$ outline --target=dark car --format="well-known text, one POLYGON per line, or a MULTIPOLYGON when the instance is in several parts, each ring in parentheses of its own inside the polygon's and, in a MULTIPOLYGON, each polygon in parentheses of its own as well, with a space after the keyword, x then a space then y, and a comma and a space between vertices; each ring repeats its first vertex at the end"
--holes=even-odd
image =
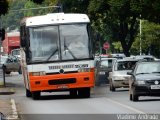
POLYGON ((153 61, 151 62, 138 62, 135 67, 135 69, 131 72, 126 73, 130 75, 131 75, 131 79, 129 81, 129 86, 130 100, 137 101, 138 101, 140 96, 160 96, 160 62, 153 61))
POLYGON ((112 66, 114 62, 116 59, 114 58, 101 58, 97 63, 95 75, 96 77, 96 86, 98 86, 102 84, 108 84, 109 82, 108 78, 109 76, 109 72, 113 71, 112 70, 112 66))

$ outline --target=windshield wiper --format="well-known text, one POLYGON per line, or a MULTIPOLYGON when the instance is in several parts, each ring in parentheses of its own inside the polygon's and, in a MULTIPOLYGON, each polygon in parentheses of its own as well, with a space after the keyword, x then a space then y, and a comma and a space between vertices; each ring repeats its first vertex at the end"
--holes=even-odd
POLYGON ((151 74, 149 73, 138 73, 135 75, 144 74, 151 74))
POLYGON ((58 50, 57 48, 54 52, 53 50, 53 53, 48 57, 46 61, 48 61, 58 50))
POLYGON ((160 73, 160 72, 151 72, 154 73, 160 73))

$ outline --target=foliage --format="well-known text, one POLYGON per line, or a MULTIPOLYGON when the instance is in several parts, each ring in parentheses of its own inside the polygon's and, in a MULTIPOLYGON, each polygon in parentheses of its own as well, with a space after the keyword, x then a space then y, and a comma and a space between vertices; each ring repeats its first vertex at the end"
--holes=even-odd
POLYGON ((63 6, 63 11, 67 13, 69 12, 69 13, 73 12, 74 13, 87 13, 87 8, 89 4, 89 1, 91 0, 59 0, 59 4, 62 4, 63 6))
POLYGON ((7 29, 8 27, 8 30, 12 30, 17 29, 19 28, 19 24, 22 17, 23 19, 24 14, 23 16, 23 11, 16 11, 14 12, 10 10, 16 10, 23 8, 24 8, 24 6, 26 2, 26 0, 22 0, 20 1, 10 1, 9 4, 10 9, 9 8, 8 14, 7 14, 4 16, 2 16, 2 20, 3 26, 4 27, 7 29))
MULTIPOLYGON (((159 15, 160 8, 160 4, 159 0, 103 0, 19 0, 10 0, 10 9, 16 9, 38 7, 44 6, 59 5, 63 5, 63 11, 70 13, 72 12, 77 13, 84 13, 88 14, 91 19, 91 24, 94 29, 94 39, 100 40, 96 42, 98 42, 101 46, 106 40, 112 45, 111 48, 113 51, 115 46, 119 46, 119 42, 121 43, 124 53, 128 56, 130 55, 130 51, 136 53, 139 48, 138 43, 138 38, 137 34, 139 33, 139 19, 141 14, 141 19, 147 20, 151 21, 155 23, 160 23, 160 13, 159 15), (135 40, 137 41, 132 47, 132 45, 135 40)), ((49 12, 53 12, 58 9, 49 8, 44 10, 30 10, 16 14, 9 12, 9 14, 3 18, 3 26, 8 26, 13 29, 19 26, 18 23, 22 17, 29 16, 45 14, 49 12)), ((145 27, 149 27, 144 29, 142 38, 144 43, 142 48, 143 52, 147 53, 147 44, 151 52, 153 51, 153 46, 159 44, 159 29, 156 24, 150 23, 151 24, 145 23, 149 25, 145 27)), ((0 13, 1 15, 6 13, 8 9, 8 4, 7 0, 0 0, 0 13)))
MULTIPOLYGON (((160 58, 159 52, 160 52, 159 48, 160 44, 160 40, 159 42, 160 36, 160 25, 158 24, 152 23, 154 22, 149 22, 145 20, 143 20, 142 23, 142 38, 141 36, 142 40, 141 38, 142 47, 141 45, 142 49, 142 54, 151 54, 155 56, 160 58)), ((135 40, 131 49, 131 52, 134 54, 139 54, 140 42, 140 36, 139 33, 135 40)))
POLYGON ((36 8, 46 6, 50 6, 56 4, 56 0, 44 0, 46 1, 42 4, 41 5, 33 3, 34 2, 27 0, 29 1, 25 0, 12 0, 14 1, 9 1, 9 5, 10 9, 9 8, 8 15, 7 13, 4 17, 3 15, 2 18, 3 27, 7 29, 7 31, 11 31, 16 29, 17 31, 19 28, 20 20, 25 17, 31 16, 40 15, 46 14, 53 11, 53 8, 47 9, 35 9, 31 10, 30 8, 36 8), (29 9, 27 10, 21 10, 23 9, 29 9))

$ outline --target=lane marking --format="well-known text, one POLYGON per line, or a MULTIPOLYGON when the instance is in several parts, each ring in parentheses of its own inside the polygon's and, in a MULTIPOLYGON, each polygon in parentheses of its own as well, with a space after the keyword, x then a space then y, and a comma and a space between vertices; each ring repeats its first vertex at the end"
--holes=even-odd
POLYGON ((106 98, 104 98, 111 102, 119 105, 130 110, 140 114, 146 114, 146 113, 137 109, 127 105, 121 103, 112 99, 106 98))
POLYGON ((9 101, 11 102, 12 114, 13 115, 7 116, 7 120, 17 120, 18 119, 18 115, 16 107, 15 101, 16 100, 12 99, 9 101))

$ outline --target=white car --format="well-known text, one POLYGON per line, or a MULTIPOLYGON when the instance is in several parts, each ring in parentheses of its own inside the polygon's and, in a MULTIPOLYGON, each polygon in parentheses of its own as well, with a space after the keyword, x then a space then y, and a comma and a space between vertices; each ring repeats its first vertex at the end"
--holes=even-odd
POLYGON ((114 63, 113 65, 112 72, 109 73, 110 90, 111 91, 115 91, 117 87, 118 88, 123 87, 127 87, 127 88, 129 87, 129 83, 130 75, 127 75, 127 72, 131 72, 134 68, 135 65, 138 60, 132 59, 117 59, 114 63))

